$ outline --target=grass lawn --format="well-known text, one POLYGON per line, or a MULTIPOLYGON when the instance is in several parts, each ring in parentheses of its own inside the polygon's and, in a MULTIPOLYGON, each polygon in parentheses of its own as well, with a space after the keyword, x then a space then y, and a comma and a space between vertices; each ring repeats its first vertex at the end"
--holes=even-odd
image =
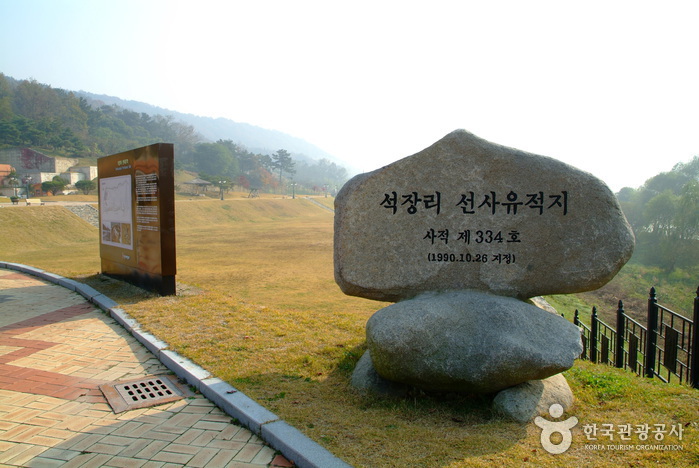
MULTIPOLYGON (((539 427, 511 422, 490 411, 490 397, 457 395, 428 395, 417 393, 406 399, 380 398, 358 392, 349 385, 352 369, 364 350, 364 328, 368 317, 387 304, 345 296, 334 283, 332 256, 333 214, 302 197, 246 199, 241 196, 223 201, 208 199, 176 202, 179 296, 161 298, 99 276, 98 230, 60 207, 43 206, 0 210, 2 237, 0 260, 24 263, 84 281, 113 298, 148 330, 168 343, 170 347, 235 386, 350 464, 359 467, 384 467, 557 466, 696 466, 699 462, 699 390, 637 377, 628 372, 580 361, 565 374, 576 398, 575 407, 561 418, 577 417, 571 449, 560 455, 551 455, 542 448, 539 427), (633 426, 663 424, 684 429, 682 436, 666 434, 663 441, 642 441, 637 433, 628 442, 599 436, 589 441, 582 428, 611 426, 617 429, 626 424, 633 426), (636 445, 654 444, 682 445, 682 451, 605 449, 608 444, 636 445)), ((582 307, 588 304, 576 296, 555 296, 554 305, 582 307)), ((332 198, 317 197, 315 201, 332 208, 332 198)), ((565 310, 567 319, 572 320, 572 310, 565 310)))

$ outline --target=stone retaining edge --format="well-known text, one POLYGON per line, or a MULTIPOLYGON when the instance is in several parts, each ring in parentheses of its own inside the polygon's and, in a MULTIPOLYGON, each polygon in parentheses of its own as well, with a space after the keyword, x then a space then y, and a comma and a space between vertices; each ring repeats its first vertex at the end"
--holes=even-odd
POLYGON ((0 261, 0 268, 18 271, 35 276, 78 293, 107 313, 158 358, 167 367, 179 377, 194 387, 225 412, 264 440, 299 468, 351 468, 351 466, 335 456, 326 449, 241 392, 222 380, 211 376, 209 372, 187 359, 167 349, 167 344, 151 334, 144 332, 137 321, 128 315, 116 302, 87 285, 37 268, 21 264, 0 261))

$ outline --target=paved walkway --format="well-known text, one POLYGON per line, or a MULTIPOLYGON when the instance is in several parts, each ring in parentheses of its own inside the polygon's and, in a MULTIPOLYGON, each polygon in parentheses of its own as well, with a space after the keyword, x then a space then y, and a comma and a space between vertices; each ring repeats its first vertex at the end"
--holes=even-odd
POLYGON ((245 427, 233 424, 231 418, 200 394, 170 403, 114 414, 98 385, 157 374, 171 374, 156 357, 113 319, 75 292, 26 274, 0 268, 0 467, 181 467, 288 467, 293 465, 245 427))

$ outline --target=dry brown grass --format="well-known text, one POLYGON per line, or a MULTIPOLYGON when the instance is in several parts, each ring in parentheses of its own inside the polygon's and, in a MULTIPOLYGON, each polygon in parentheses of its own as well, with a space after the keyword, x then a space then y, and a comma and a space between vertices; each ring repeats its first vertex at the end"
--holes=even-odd
MULTIPOLYGON (((173 349, 225 379, 354 466, 379 467, 422 466, 426 467, 517 466, 528 463, 534 466, 691 466, 699 463, 698 424, 699 391, 640 378, 620 370, 580 362, 566 374, 577 400, 575 408, 566 415, 579 418, 570 451, 553 457, 541 448, 539 427, 510 422, 491 412, 489 397, 416 394, 406 399, 379 398, 356 391, 348 384, 354 364, 364 350, 364 328, 367 318, 386 304, 345 296, 334 283, 332 260, 332 214, 303 198, 291 199, 218 200, 177 202, 178 281, 188 293, 164 299, 94 276, 97 248, 85 249, 82 243, 97 242, 96 229, 71 220, 61 229, 66 237, 43 242, 33 240, 0 248, 0 259, 32 264, 68 276, 78 276, 114 298, 147 329, 170 344, 173 349), (620 443, 616 441, 587 442, 581 428, 586 424, 627 424, 681 424, 685 431, 682 442, 668 436, 666 443, 683 445, 684 451, 604 451, 585 448, 588 443, 620 443), (60 260, 63 251, 77 252, 72 261, 60 260)), ((11 228, 26 231, 42 219, 17 224, 16 213, 8 218, 0 209, 0 223, 12 218, 11 228)))
POLYGON ((91 202, 98 203, 98 195, 95 193, 86 195, 82 194, 58 195, 54 196, 48 195, 37 197, 42 199, 42 201, 49 202, 91 202))
POLYGON ((22 206, 0 209, 0 259, 32 265, 67 276, 83 275, 98 272, 100 267, 98 237, 97 229, 63 207, 45 205, 47 206, 22 206))

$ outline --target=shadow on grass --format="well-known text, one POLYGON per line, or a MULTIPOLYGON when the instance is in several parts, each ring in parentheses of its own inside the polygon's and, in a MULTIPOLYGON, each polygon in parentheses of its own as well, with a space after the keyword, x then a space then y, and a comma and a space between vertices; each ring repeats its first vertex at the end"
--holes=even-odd
POLYGON ((493 395, 477 395, 429 392, 413 389, 404 397, 381 396, 356 389, 350 384, 352 372, 359 358, 366 349, 363 344, 345 350, 333 371, 314 379, 273 373, 237 379, 231 383, 336 455, 354 466, 446 466, 454 462, 467 463, 468 459, 488 458, 493 455, 501 456, 519 444, 527 435, 527 426, 510 421, 495 413, 492 408, 493 395))
MULTIPOLYGON (((101 274, 96 274, 88 276, 73 277, 74 280, 86 284, 109 297, 120 304, 135 304, 145 300, 160 297, 157 293, 148 291, 124 281, 120 280, 101 274)), ((179 282, 176 285, 177 296, 189 296, 198 294, 201 292, 198 288, 179 282)))

